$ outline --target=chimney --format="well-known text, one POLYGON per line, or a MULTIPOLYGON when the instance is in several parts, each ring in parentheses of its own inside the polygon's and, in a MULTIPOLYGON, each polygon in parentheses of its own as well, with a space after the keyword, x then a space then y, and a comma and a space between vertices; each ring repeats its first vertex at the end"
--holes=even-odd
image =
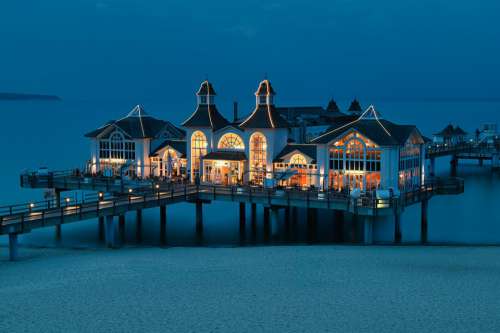
POLYGON ((238 120, 238 104, 235 100, 233 103, 233 122, 237 122, 238 120))

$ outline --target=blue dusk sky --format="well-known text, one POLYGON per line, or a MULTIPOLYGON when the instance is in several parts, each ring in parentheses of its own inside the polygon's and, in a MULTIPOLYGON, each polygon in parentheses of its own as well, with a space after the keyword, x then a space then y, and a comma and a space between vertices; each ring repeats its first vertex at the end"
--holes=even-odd
POLYGON ((266 76, 274 83, 280 99, 299 104, 326 102, 331 95, 345 100, 355 96, 373 99, 483 98, 500 99, 500 0, 467 1, 463 0, 387 0, 379 1, 357 0, 302 1, 294 0, 249 1, 83 0, 11 0, 0 3, 0 91, 58 94, 65 99, 120 100, 192 99, 200 81, 208 76, 223 100, 251 98, 259 80, 266 76))

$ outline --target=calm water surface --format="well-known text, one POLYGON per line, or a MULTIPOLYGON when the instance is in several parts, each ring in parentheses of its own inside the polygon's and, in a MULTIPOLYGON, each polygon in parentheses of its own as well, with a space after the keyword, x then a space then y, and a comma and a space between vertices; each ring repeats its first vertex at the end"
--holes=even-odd
MULTIPOLYGON (((44 166, 54 169, 82 167, 89 155, 89 141, 82 135, 107 121, 122 117, 134 106, 134 102, 124 100, 109 102, 72 101, 54 102, 0 102, 0 114, 2 118, 0 137, 2 151, 0 205, 42 199, 42 191, 19 188, 19 174, 23 169, 44 166)), ((459 176, 465 178, 465 194, 458 196, 443 196, 432 198, 429 207, 429 238, 430 242, 500 244, 500 216, 496 209, 500 196, 500 174, 491 172, 488 163, 483 167, 471 163, 459 166, 459 176)), ((456 123, 471 133, 483 122, 500 122, 500 102, 379 102, 376 108, 388 119, 399 123, 416 124, 425 135, 430 136, 450 122, 456 123)), ((237 216, 238 210, 237 204, 216 203, 206 206, 204 242, 208 245, 237 245, 240 241, 237 216)), ((195 245, 194 224, 194 208, 189 203, 168 207, 168 240, 171 245, 195 245)), ((63 244, 70 246, 96 246, 96 221, 88 221, 65 226, 63 230, 63 244)), ((150 101, 143 104, 150 114, 178 124, 193 111, 194 105, 176 105, 150 101)), ((405 210, 403 217, 405 240, 416 241, 419 237, 419 205, 405 210)), ((157 244, 158 221, 157 210, 152 209, 145 213, 144 234, 145 244, 157 244)), ((36 246, 53 246, 53 229, 35 231, 20 240, 25 244, 36 246)), ((438 161, 438 173, 445 176, 449 171, 449 159, 443 158, 438 161)), ((224 103, 219 107, 227 117, 231 117, 231 103, 224 103)), ((251 104, 240 106, 242 115, 245 110, 251 111, 251 104)), ((325 220, 318 228, 327 230, 330 226, 325 220)), ((255 242, 260 242, 262 229, 258 228, 255 242)), ((132 238, 134 225, 130 223, 127 230, 132 238)), ((344 109, 347 105, 347 101, 339 103, 344 109)), ((0 242, 6 242, 5 236, 0 242)), ((134 220, 131 213, 129 220, 134 220)))

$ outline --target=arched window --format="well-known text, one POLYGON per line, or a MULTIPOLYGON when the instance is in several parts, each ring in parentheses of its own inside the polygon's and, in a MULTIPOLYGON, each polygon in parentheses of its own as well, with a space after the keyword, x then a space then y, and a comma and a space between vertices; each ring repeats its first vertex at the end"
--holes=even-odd
POLYGON ((250 141, 250 180, 262 185, 266 170, 267 150, 267 143, 266 139, 264 135, 260 133, 255 133, 251 136, 250 141))
POLYGON ((112 159, 123 159, 124 157, 124 152, 123 154, 124 146, 123 137, 120 133, 115 133, 111 135, 110 140, 110 154, 112 159))
POLYGON ((364 169, 365 151, 365 147, 362 141, 356 139, 352 139, 347 143, 345 153, 346 151, 346 170, 359 171, 363 171, 364 169))
POLYGON ((163 168, 165 171, 165 175, 170 177, 173 175, 177 175, 179 166, 179 160, 177 152, 173 149, 169 147, 165 151, 163 157, 163 168))
POLYGON ((193 180, 200 175, 201 163, 201 159, 207 152, 207 146, 208 146, 206 137, 201 131, 197 131, 192 134, 191 139, 191 167, 193 180))
POLYGON ((372 190, 378 188, 380 184, 381 151, 379 147, 371 141, 357 133, 351 133, 342 139, 334 143, 329 150, 330 158, 329 165, 329 169, 330 186, 336 190, 340 190, 347 187, 352 189, 357 188, 364 190, 372 190))
POLYGON ((294 154, 290 159, 290 164, 295 165, 303 165, 307 164, 306 158, 301 154, 294 154))
POLYGON ((222 136, 218 143, 218 149, 228 149, 233 150, 231 149, 243 150, 245 147, 243 141, 240 136, 237 135, 233 133, 229 133, 222 136))

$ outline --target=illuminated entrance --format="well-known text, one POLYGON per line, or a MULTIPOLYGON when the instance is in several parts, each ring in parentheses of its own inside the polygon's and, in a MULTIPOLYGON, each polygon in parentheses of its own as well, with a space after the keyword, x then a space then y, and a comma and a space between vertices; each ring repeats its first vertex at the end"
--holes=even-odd
POLYGON ((340 191, 348 189, 349 190, 358 189, 363 191, 379 189, 380 183, 381 151, 379 147, 370 140, 355 132, 348 135, 331 145, 329 149, 329 182, 330 188, 340 191))
POLYGON ((245 154, 242 152, 212 152, 203 157, 203 181, 207 183, 221 185, 234 185, 243 183, 244 166, 246 158, 245 154))

